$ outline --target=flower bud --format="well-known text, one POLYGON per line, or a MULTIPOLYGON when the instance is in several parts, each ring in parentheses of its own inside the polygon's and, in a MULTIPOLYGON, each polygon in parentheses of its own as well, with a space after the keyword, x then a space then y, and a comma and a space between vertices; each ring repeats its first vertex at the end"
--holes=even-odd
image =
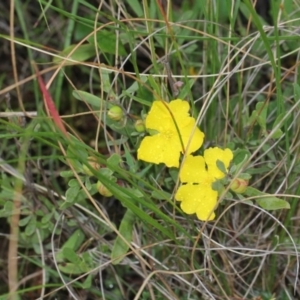
POLYGON ((125 116, 124 115, 123 109, 119 106, 115 105, 116 106, 112 106, 108 111, 108 117, 113 120, 118 121, 123 120, 121 119, 125 116))
MULTIPOLYGON (((90 165, 92 169, 99 170, 101 166, 100 165, 97 161, 97 159, 95 157, 91 156, 89 156, 87 160, 88 164, 90 165)), ((93 174, 91 170, 89 169, 87 165, 83 165, 83 172, 87 175, 92 176, 93 174)))
POLYGON ((136 131, 140 133, 145 132, 146 128, 145 127, 144 121, 140 119, 139 119, 135 122, 134 126, 136 131))
POLYGON ((245 192, 249 182, 249 180, 238 178, 235 178, 231 184, 230 189, 234 192, 238 194, 241 194, 245 192))
POLYGON ((97 183, 97 189, 100 194, 105 197, 111 197, 113 195, 111 191, 104 186, 99 180, 97 183))

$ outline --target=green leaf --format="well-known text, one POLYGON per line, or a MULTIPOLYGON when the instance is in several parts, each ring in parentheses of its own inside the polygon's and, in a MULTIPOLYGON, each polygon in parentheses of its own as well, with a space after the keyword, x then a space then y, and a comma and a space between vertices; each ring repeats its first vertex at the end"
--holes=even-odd
POLYGON ((271 138, 274 139, 278 139, 282 137, 283 133, 284 132, 280 129, 278 129, 272 134, 271 138))
MULTIPOLYGON (((79 46, 75 44, 76 45, 71 45, 63 50, 63 51, 59 53, 60 56, 67 57, 77 62, 81 62, 86 60, 96 55, 95 46, 91 44, 87 44, 79 45, 79 46), (71 52, 73 52, 71 55, 70 57, 71 52)), ((57 63, 61 63, 64 59, 58 57, 54 57, 53 62, 59 64, 57 63)))
POLYGON ((71 187, 80 187, 80 185, 77 179, 72 179, 68 182, 68 186, 71 187))
POLYGON ((119 232, 123 239, 118 235, 114 243, 114 245, 112 251, 111 258, 113 262, 113 264, 118 264, 123 259, 127 252, 129 248, 129 244, 131 243, 132 239, 132 233, 135 220, 135 214, 129 209, 128 208, 122 220, 119 228, 119 232), (124 238, 126 242, 123 240, 124 238))
POLYGON ((35 231, 36 230, 36 226, 37 224, 35 215, 32 215, 32 217, 27 225, 25 229, 25 233, 27 236, 31 236, 35 231))
MULTIPOLYGON (((115 54, 122 55, 126 55, 126 52, 124 47, 122 43, 119 43, 117 49, 117 38, 115 32, 111 30, 110 31, 101 29, 101 31, 97 31, 96 35, 97 43, 98 49, 99 47, 100 52, 105 53, 115 54), (116 50, 118 50, 118 53, 116 53, 116 50)), ((92 36, 88 38, 88 42, 93 46, 94 49, 95 38, 96 37, 92 36)))
POLYGON ((295 83, 294 86, 294 96, 297 103, 298 101, 299 105, 299 109, 300 107, 300 102, 299 103, 300 98, 300 88, 299 84, 295 83))
POLYGON ((67 190, 65 195, 66 199, 66 201, 71 203, 75 203, 77 197, 81 188, 81 187, 77 185, 78 186, 71 187, 68 189, 67 190))
POLYGON ((280 128, 279 126, 280 129, 283 125, 285 123, 281 121, 286 117, 286 113, 282 113, 278 115, 273 124, 272 130, 273 129, 279 124, 280 124, 280 128))
POLYGON ((63 265, 59 265, 59 270, 64 273, 66 274, 75 275, 79 275, 90 271, 90 268, 84 264, 64 263, 63 265))
POLYGON ((223 185, 221 180, 217 180, 213 182, 212 185, 212 189, 218 192, 219 195, 221 195, 224 190, 224 185, 223 185))
POLYGON ((82 165, 78 160, 78 158, 87 158, 88 156, 87 152, 83 151, 80 149, 72 145, 70 145, 67 150, 67 157, 70 162, 77 172, 80 172, 82 169, 82 165))
POLYGON ((161 86, 155 81, 158 80, 151 75, 149 75, 148 78, 148 82, 153 90, 159 95, 160 95, 161 91, 161 86))
POLYGON ((166 192, 162 190, 155 190, 151 193, 151 197, 153 197, 155 199, 160 200, 164 200, 171 199, 172 195, 171 194, 166 192))
POLYGON ((283 133, 281 129, 280 129, 284 124, 285 123, 281 121, 285 118, 286 114, 287 113, 282 113, 280 114, 279 114, 274 122, 273 127, 272 125, 272 129, 273 129, 280 124, 280 128, 279 126, 278 129, 272 134, 272 138, 275 139, 280 139, 278 138, 282 137, 283 133))
POLYGON ((141 84, 146 82, 147 81, 147 77, 146 76, 144 77, 139 78, 139 81, 134 81, 134 83, 125 90, 123 90, 122 94, 120 95, 125 96, 131 95, 139 90, 141 84))
POLYGON ((60 262, 64 261, 64 257, 63 252, 65 248, 68 248, 74 250, 72 251, 77 251, 83 242, 85 238, 85 236, 82 230, 81 229, 77 229, 69 238, 63 245, 60 250, 56 253, 56 259, 59 263, 60 262))
POLYGON ((29 215, 25 217, 21 219, 20 218, 19 225, 21 227, 26 226, 28 224, 32 217, 32 215, 29 215))
POLYGON ((250 174, 246 173, 240 173, 238 177, 238 178, 246 180, 250 180, 252 177, 250 174))
MULTIPOLYGON (((109 168, 101 168, 98 172, 103 175, 107 178, 112 179, 113 171, 109 168)), ((116 180, 113 181, 116 182, 116 180)), ((116 179, 115 177, 114 179, 116 179)))
POLYGON ((128 0, 128 4, 130 8, 134 11, 137 17, 143 17, 144 15, 143 8, 141 4, 141 1, 137 0, 128 0))
POLYGON ((116 153, 115 153, 111 155, 107 160, 108 163, 115 166, 118 166, 122 161, 121 156, 116 153))
POLYGON ((183 88, 182 86, 179 92, 179 96, 178 94, 177 98, 182 99, 186 99, 188 96, 190 92, 191 94, 191 90, 193 86, 196 81, 193 77, 192 79, 186 80, 183 86, 183 88))
POLYGON ((50 212, 52 213, 49 213, 43 216, 41 220, 41 224, 48 224, 52 218, 54 213, 55 212, 50 212))
POLYGON ((93 277, 92 274, 89 274, 81 285, 81 288, 84 290, 90 289, 92 285, 92 281, 93 277))
POLYGON ((269 210, 289 209, 290 209, 290 204, 286 201, 278 198, 274 196, 268 196, 270 197, 265 197, 260 199, 256 199, 257 204, 264 209, 269 210))
POLYGON ((60 176, 65 178, 72 177, 74 176, 73 171, 69 170, 71 171, 62 171, 60 172, 60 176))
POLYGON ((141 208, 135 204, 135 202, 146 207, 150 209, 159 216, 163 216, 165 220, 167 219, 169 223, 174 224, 176 226, 180 226, 170 218, 167 218, 161 211, 161 210, 148 201, 145 201, 144 198, 139 198, 137 197, 126 189, 121 187, 110 180, 102 176, 99 180, 113 193, 115 197, 121 201, 123 205, 130 209, 142 220, 147 223, 156 228, 169 238, 173 239, 173 233, 170 229, 163 226, 155 219, 153 218, 141 208))
POLYGON ((100 69, 100 76, 101 84, 101 88, 112 97, 116 99, 117 99, 117 97, 114 92, 111 85, 111 80, 110 75, 112 72, 112 71, 105 69, 100 69))
POLYGON ((76 253, 73 249, 68 247, 64 247, 62 250, 62 254, 65 260, 69 261, 70 262, 75 264, 79 264, 81 260, 80 259, 76 253))
POLYGON ((92 185, 89 177, 87 176, 85 179, 85 183, 84 183, 87 190, 90 191, 91 191, 92 187, 92 185))
POLYGON ((254 201, 256 201, 258 205, 264 209, 269 210, 289 209, 290 208, 290 204, 286 201, 278 198, 272 195, 264 193, 252 187, 247 187, 246 192, 245 190, 244 195, 251 197, 255 197, 254 201))
POLYGON ((228 174, 227 173, 226 166, 225 168, 224 162, 223 162, 218 159, 217 158, 216 164, 219 170, 223 172, 224 174, 228 174))
POLYGON ((135 173, 138 171, 138 167, 137 163, 135 159, 128 148, 126 144, 124 144, 125 157, 127 165, 129 166, 129 171, 135 173))
POLYGON ((253 122, 257 122, 263 130, 266 130, 266 122, 268 105, 264 102, 258 102, 256 105, 256 110, 253 111, 251 117, 250 116, 251 123, 253 122))
POLYGON ((234 152, 234 157, 232 163, 236 165, 243 164, 250 156, 250 154, 248 150, 237 148, 234 152))
POLYGON ((14 206, 12 201, 6 201, 4 205, 4 210, 5 212, 10 214, 12 211, 14 206))
POLYGON ((105 101, 102 99, 96 96, 84 91, 74 90, 72 94, 74 98, 81 101, 86 102, 90 105, 92 105, 94 108, 101 109, 99 108, 104 109, 109 108, 113 106, 113 104, 105 101), (107 108, 106 106, 107 104, 107 108))

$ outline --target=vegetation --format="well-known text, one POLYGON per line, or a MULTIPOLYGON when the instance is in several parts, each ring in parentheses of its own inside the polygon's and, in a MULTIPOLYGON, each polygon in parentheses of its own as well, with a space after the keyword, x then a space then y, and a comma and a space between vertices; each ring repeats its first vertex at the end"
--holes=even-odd
MULTIPOLYGON (((299 281, 300 159, 300 90, 298 70, 300 1, 296 0, 270 1, 240 1, 158 1, 83 1, 25 1, 15 0, 6 6, 1 2, 0 67, 0 240, 0 299, 161 299, 257 299, 298 299, 300 295, 299 281), (145 139, 161 133, 157 127, 168 123, 179 133, 179 162, 169 164, 155 154, 154 160, 147 155, 159 144, 145 144, 145 139), (185 161, 191 152, 204 160, 202 173, 211 176, 208 189, 202 188, 202 182, 184 179, 185 161), (179 189, 190 184, 189 189, 201 186, 198 200, 205 206, 212 193, 215 201, 204 215, 186 207, 179 189), (182 120, 191 120, 198 139, 195 147, 192 132, 190 141, 186 140, 176 111, 168 108, 175 99, 186 100, 188 111, 182 120), (168 121, 149 126, 156 103, 162 103, 167 110, 168 121), (210 171, 208 148, 221 148, 214 153, 214 172, 210 171), (193 149, 187 152, 189 141, 193 149)), ((173 155, 177 148, 166 142, 165 156, 173 155)))

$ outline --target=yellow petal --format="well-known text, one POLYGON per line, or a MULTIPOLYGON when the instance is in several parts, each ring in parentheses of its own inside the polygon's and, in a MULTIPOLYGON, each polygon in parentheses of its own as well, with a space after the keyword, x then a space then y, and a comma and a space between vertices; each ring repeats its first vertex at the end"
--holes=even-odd
POLYGON ((204 133, 197 127, 195 127, 195 121, 193 118, 189 118, 191 119, 189 123, 185 126, 179 126, 180 132, 186 153, 187 154, 189 154, 196 151, 197 150, 202 146, 204 138, 204 133))
POLYGON ((188 155, 183 163, 182 168, 181 167, 179 178, 180 176, 180 181, 184 183, 188 182, 191 183, 200 183, 207 180, 210 177, 206 169, 205 164, 204 158, 201 156, 196 156, 188 155))
POLYGON ((205 162, 208 168, 208 172, 216 179, 220 179, 224 178, 225 174, 218 168, 216 163, 218 159, 219 160, 224 163, 225 167, 227 171, 230 163, 233 157, 233 154, 231 150, 227 148, 224 150, 217 147, 213 147, 215 148, 209 148, 204 151, 204 156, 205 162))
POLYGON ((155 134, 157 135, 145 137, 142 141, 140 146, 138 150, 138 159, 157 164, 162 163, 166 164, 167 167, 179 167, 179 162, 180 152, 181 146, 176 136, 175 138, 171 136, 168 140, 164 134, 155 134))
POLYGON ((189 120, 194 118, 190 117, 189 111, 190 107, 189 103, 187 101, 179 99, 175 99, 177 100, 172 100, 169 105, 170 110, 178 126, 182 127, 187 125, 187 124, 191 121, 189 120))
POLYGON ((215 214, 213 211, 216 205, 218 193, 216 191, 212 190, 211 186, 204 184, 195 185, 193 184, 187 184, 179 187, 179 188, 175 196, 176 201, 181 201, 181 208, 185 213, 190 214, 196 213, 198 219, 204 221, 208 220, 212 220, 215 218, 215 214))
POLYGON ((169 109, 169 105, 167 102, 161 101, 154 101, 148 114, 146 118, 145 123, 147 129, 153 129, 158 131, 161 132, 165 130, 170 130, 170 128, 174 128, 174 126, 170 113, 169 109))
POLYGON ((176 131, 175 121, 178 127, 183 127, 189 124, 194 118, 190 117, 189 112, 189 106, 188 102, 180 99, 176 99, 168 103, 162 100, 158 101, 158 100, 154 101, 148 114, 146 118, 145 124, 147 129, 153 129, 158 131, 169 130, 172 128, 176 131))

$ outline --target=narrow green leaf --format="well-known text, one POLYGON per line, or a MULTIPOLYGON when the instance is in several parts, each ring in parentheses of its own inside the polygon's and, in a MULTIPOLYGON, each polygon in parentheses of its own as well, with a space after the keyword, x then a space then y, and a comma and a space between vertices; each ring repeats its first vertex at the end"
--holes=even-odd
POLYGON ((141 1, 135 0, 128 0, 128 4, 130 8, 134 11, 137 17, 142 17, 144 14, 143 9, 141 3, 141 1))
POLYGON ((275 210, 286 209, 290 209, 290 204, 285 200, 283 200, 273 196, 269 196, 271 197, 265 197, 260 199, 256 199, 257 204, 264 209, 269 210, 275 210))
MULTIPOLYGON (((123 205, 130 209, 142 220, 147 223, 156 228, 169 238, 173 239, 173 234, 170 229, 163 226, 157 221, 148 214, 144 212, 144 210, 138 207, 135 203, 139 203, 150 209, 157 214, 163 216, 166 220, 166 216, 161 212, 159 208, 156 207, 147 201, 142 198, 138 198, 133 194, 125 189, 119 186, 112 182, 107 180, 104 176, 101 180, 106 186, 114 195, 118 199, 123 203, 123 205)), ((168 221, 177 225, 177 223, 173 222, 169 217, 168 221)))
POLYGON ((171 198, 172 196, 171 194, 162 190, 154 190, 151 194, 151 195, 154 199, 161 200, 166 200, 171 198))
POLYGON ((140 81, 136 81, 130 86, 125 90, 122 93, 123 96, 130 95, 134 93, 139 90, 141 83, 145 83, 147 81, 147 77, 142 77, 138 80, 140 81))
POLYGON ((119 228, 119 232, 122 237, 128 242, 126 244, 118 235, 114 243, 113 249, 112 250, 111 259, 113 260, 113 264, 118 264, 123 259, 127 252, 129 248, 129 244, 131 243, 132 239, 132 233, 135 220, 135 214, 129 209, 128 208, 122 220, 119 228))
POLYGON ((137 163, 127 146, 128 145, 124 144, 125 156, 126 162, 129 167, 129 171, 136 173, 138 169, 137 163))
POLYGON ((278 198, 269 194, 264 193, 252 187, 247 187, 246 191, 244 193, 245 196, 253 197, 257 197, 254 200, 256 201, 258 205, 264 209, 269 210, 289 209, 290 208, 290 204, 286 201, 278 198))
MULTIPOLYGON (((298 102, 300 104, 300 88, 299 84, 295 83, 294 86, 294 96, 296 101, 294 102, 298 102)), ((300 105, 298 106, 300 107, 300 105)))
MULTIPOLYGON (((126 55, 126 52, 124 47, 122 43, 119 43, 117 48, 117 38, 115 32, 111 30, 111 31, 106 30, 102 29, 103 30, 96 32, 97 45, 100 51, 100 52, 105 53, 122 55, 126 55), (116 50, 118 50, 118 53, 116 53, 116 50)), ((94 49, 95 38, 96 37, 92 36, 88 38, 88 42, 93 46, 94 49)))
POLYGON ((95 108, 100 109, 106 109, 111 107, 115 105, 116 104, 105 101, 102 99, 96 96, 84 91, 74 90, 72 94, 75 99, 86 102, 90 105, 91 105, 95 108))
MULTIPOLYGON (((78 62, 84 61, 96 55, 96 53, 94 45, 90 44, 84 44, 79 46, 77 45, 71 45, 63 50, 63 51, 59 53, 60 56, 67 57, 78 62), (73 50, 74 51, 71 55, 70 57, 70 54, 73 50)), ((53 62, 56 63, 60 63, 64 60, 62 58, 54 57, 53 62)))

